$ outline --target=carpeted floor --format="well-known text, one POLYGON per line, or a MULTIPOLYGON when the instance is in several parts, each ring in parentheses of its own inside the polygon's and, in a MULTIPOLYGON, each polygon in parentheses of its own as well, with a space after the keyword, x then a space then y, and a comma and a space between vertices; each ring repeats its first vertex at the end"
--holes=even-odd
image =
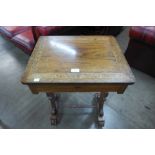
MULTIPOLYGON (((62 113, 63 117, 60 124, 56 127, 51 126, 49 121, 50 111, 50 104, 49 104, 45 94, 33 95, 28 88, 20 83, 20 78, 26 66, 29 57, 11 43, 0 36, 0 128, 96 128, 96 113, 95 109, 91 109, 87 108, 83 109, 69 109, 62 107, 62 113)), ((137 70, 132 69, 134 74, 136 78, 136 83, 128 87, 125 93, 121 95, 114 93, 110 93, 107 100, 104 108, 105 116, 105 128, 155 128, 155 79, 137 70)), ((64 104, 92 104, 92 101, 94 93, 62 93, 60 102, 64 104)), ((127 48, 129 38, 128 37, 128 28, 125 28, 117 38, 123 51, 127 48)))

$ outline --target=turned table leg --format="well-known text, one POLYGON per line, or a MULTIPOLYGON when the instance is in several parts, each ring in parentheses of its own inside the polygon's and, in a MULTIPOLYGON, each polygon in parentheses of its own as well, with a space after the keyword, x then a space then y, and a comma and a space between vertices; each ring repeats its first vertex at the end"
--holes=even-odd
POLYGON ((58 95, 53 93, 46 93, 49 100, 51 104, 51 119, 50 117, 51 121, 51 125, 57 125, 58 121, 58 95))
POLYGON ((99 127, 103 127, 104 125, 104 121, 105 123, 104 118, 103 106, 106 100, 106 98, 108 95, 108 93, 104 93, 100 92, 102 93, 97 93, 97 97, 96 95, 97 99, 97 108, 98 112, 97 110, 98 120, 98 125, 99 127))

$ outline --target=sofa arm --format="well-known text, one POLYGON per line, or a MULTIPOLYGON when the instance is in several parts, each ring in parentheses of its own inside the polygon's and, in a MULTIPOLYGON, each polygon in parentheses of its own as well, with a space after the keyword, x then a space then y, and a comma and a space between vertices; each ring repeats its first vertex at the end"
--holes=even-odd
POLYGON ((131 27, 129 31, 129 35, 131 39, 135 39, 135 40, 143 42, 150 45, 154 45, 155 47, 155 26, 135 26, 131 27))
POLYGON ((32 28, 29 26, 0 26, 0 34, 1 34, 7 38, 10 39, 16 35, 17 35, 23 32, 30 30, 32 28))

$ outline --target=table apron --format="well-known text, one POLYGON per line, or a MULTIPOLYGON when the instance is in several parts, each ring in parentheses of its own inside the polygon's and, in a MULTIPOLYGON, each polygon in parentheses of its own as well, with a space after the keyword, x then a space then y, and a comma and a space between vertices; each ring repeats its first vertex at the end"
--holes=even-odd
POLYGON ((127 88, 128 84, 30 84, 28 85, 30 89, 32 92, 32 93, 36 94, 40 92, 116 92, 120 94, 122 94, 125 90, 127 88))

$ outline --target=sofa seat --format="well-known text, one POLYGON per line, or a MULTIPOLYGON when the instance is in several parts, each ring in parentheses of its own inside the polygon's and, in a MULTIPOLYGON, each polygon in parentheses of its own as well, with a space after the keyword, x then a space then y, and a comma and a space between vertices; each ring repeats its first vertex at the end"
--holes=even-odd
POLYGON ((30 30, 26 31, 14 36, 15 37, 12 37, 11 41, 15 43, 18 47, 22 48, 27 54, 31 54, 32 51, 35 45, 35 41, 33 36, 32 29, 28 29, 30 30))
POLYGON ((0 33, 4 35, 6 37, 10 39, 11 38, 14 36, 27 30, 31 28, 27 26, 0 26, 0 33))

